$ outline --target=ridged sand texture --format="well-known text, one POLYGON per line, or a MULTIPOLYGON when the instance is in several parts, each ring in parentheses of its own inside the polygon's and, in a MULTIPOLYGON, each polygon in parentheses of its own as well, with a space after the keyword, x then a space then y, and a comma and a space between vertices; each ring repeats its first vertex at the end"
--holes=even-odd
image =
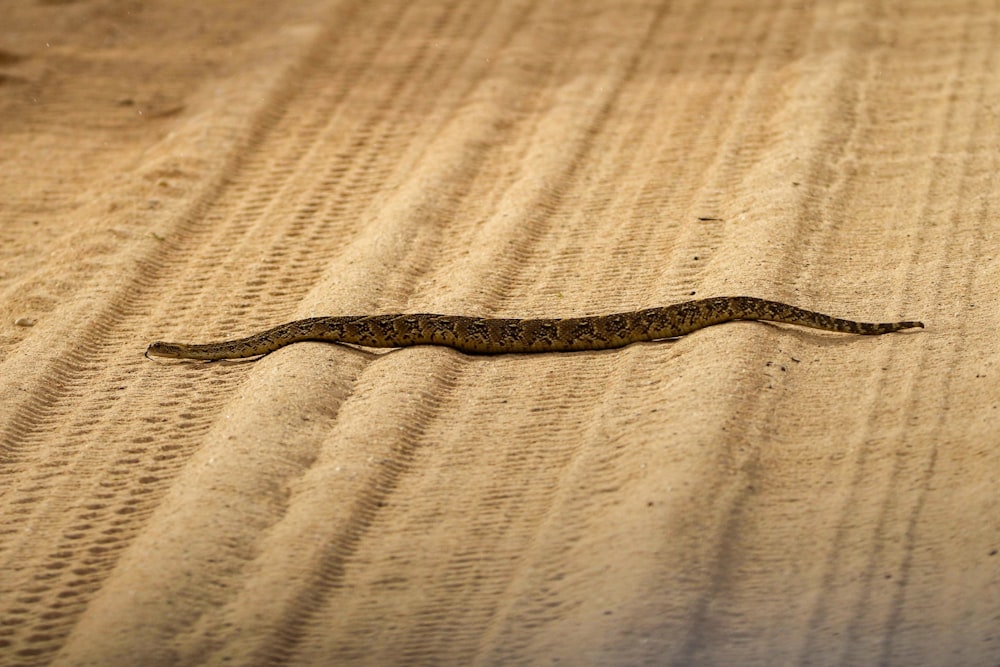
POLYGON ((1000 611, 999 305, 1000 19, 995 3, 685 0, 185 2, 4 2, 0 34, 0 665, 996 665, 1000 611), (927 329, 872 338, 746 321, 705 328, 673 341, 567 354, 481 356, 428 346, 388 351, 311 342, 287 346, 253 362, 153 362, 142 357, 149 341, 227 341, 301 318, 388 313, 453 313, 493 319, 565 318, 637 311, 718 296, 751 295, 864 322, 924 321, 927 329))

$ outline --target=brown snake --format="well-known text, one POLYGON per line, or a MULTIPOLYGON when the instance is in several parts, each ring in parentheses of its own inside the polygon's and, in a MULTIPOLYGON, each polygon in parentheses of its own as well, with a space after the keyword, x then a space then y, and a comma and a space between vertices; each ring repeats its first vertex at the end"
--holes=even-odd
POLYGON ((658 308, 600 316, 558 319, 500 319, 431 314, 398 314, 318 317, 293 321, 247 337, 229 341, 201 344, 152 342, 145 353, 159 357, 211 360, 246 358, 264 355, 284 346, 301 341, 325 341, 373 347, 399 347, 417 345, 447 346, 468 353, 489 354, 597 350, 623 347, 632 343, 679 337, 705 327, 733 320, 755 320, 794 324, 831 331, 865 335, 878 335, 915 327, 924 328, 923 322, 868 323, 842 319, 778 302, 753 297, 738 296, 701 299, 658 308))

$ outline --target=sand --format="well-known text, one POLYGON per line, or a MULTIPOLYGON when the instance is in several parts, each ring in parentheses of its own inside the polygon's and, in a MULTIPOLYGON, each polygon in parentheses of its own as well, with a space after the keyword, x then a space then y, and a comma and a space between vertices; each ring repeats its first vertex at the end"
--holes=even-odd
POLYGON ((733 1, 351 2, 91 2, 7 3, 0 34, 0 662, 4 665, 776 665, 988 665, 1000 659, 1000 306, 1000 182, 1000 16, 994 3, 733 1), (211 341, 312 315, 411 312, 533 317, 600 314, 743 293, 866 321, 921 319, 928 328, 870 339, 747 321, 707 328, 682 339, 603 352, 477 357, 438 347, 375 351, 321 343, 300 343, 253 362, 148 361, 142 354, 150 340, 211 341))

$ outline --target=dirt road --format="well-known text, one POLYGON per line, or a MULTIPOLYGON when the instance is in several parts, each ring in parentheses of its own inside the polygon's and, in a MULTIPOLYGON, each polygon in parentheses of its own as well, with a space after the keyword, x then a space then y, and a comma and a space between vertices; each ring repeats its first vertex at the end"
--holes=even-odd
POLYGON ((1000 10, 991 2, 632 1, 193 3, 93 1, 8 3, 0 35, 0 663, 6 665, 304 665, 982 665, 1000 662, 1000 306, 1000 181, 1000 10), (484 357, 427 347, 381 352, 323 343, 297 343, 252 363, 147 361, 142 354, 150 340, 211 341, 314 315, 427 311, 505 317, 557 317, 633 310, 717 295, 751 295, 867 321, 924 320, 927 329, 867 338, 751 322, 718 325, 677 340, 602 352, 484 357))

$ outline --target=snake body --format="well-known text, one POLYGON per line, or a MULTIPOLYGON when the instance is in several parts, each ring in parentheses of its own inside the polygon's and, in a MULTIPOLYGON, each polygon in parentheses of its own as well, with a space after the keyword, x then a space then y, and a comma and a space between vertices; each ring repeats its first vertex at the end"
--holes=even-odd
POLYGON ((204 344, 152 342, 145 354, 163 357, 208 360, 235 359, 261 356, 290 344, 303 341, 325 341, 381 348, 420 345, 447 346, 467 353, 488 354, 596 350, 622 347, 636 342, 675 338, 709 326, 734 320, 758 320, 792 324, 838 332, 866 335, 878 335, 916 327, 923 328, 923 322, 867 323, 838 318, 778 302, 753 297, 738 296, 700 299, 663 307, 607 315, 557 319, 502 319, 433 314, 399 314, 317 317, 293 321, 244 338, 204 344))

